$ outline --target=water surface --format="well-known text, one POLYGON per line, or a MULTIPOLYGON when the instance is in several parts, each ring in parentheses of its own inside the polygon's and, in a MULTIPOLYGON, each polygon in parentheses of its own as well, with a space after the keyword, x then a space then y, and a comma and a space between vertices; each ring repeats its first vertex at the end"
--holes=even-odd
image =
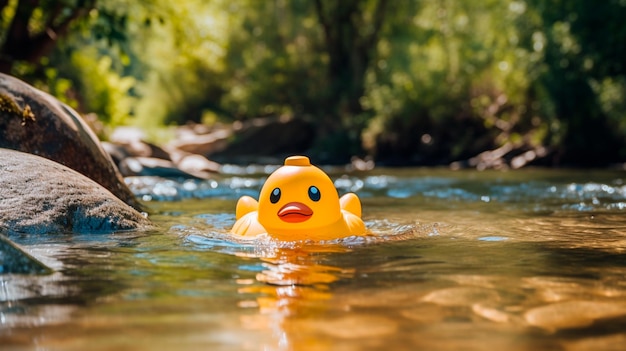
POLYGON ((329 170, 340 192, 354 191, 362 198, 365 223, 376 234, 368 238, 350 238, 323 243, 275 242, 264 237, 249 243, 235 243, 226 233, 233 223, 236 199, 243 194, 256 196, 270 167, 228 168, 224 177, 210 181, 128 178, 129 185, 151 210, 151 218, 161 229, 148 233, 70 236, 61 234, 42 238, 22 237, 12 238, 56 271, 49 275, 0 275, 0 349, 23 350, 152 350, 156 349, 269 350, 418 350, 621 350, 626 341, 626 173, 618 171, 527 170, 512 172, 451 171, 434 169, 378 169, 363 174, 329 170))

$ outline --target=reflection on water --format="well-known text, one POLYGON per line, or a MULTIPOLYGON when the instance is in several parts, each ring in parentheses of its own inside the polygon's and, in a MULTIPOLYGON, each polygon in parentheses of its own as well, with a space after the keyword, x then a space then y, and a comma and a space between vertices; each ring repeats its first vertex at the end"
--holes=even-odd
POLYGON ((266 237, 239 243, 226 234, 234 222, 234 201, 242 194, 256 196, 268 168, 235 170, 243 173, 207 182, 130 178, 131 187, 153 210, 152 218, 163 229, 151 234, 86 237, 12 238, 56 271, 51 276, 0 275, 0 344, 10 349, 99 350, 119 349, 316 350, 336 349, 453 350, 621 350, 626 343, 626 193, 623 173, 542 171, 501 173, 453 172, 438 170, 378 170, 368 173, 334 177, 341 192, 356 191, 363 198, 365 222, 375 236, 322 242, 278 242, 266 237))

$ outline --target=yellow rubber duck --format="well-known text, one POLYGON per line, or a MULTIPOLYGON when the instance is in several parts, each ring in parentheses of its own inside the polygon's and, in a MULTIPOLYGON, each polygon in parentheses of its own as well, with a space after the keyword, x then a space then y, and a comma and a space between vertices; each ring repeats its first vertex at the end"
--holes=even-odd
POLYGON ((361 217, 361 202, 355 193, 348 193, 339 198, 337 190, 329 176, 317 167, 311 165, 309 158, 305 156, 292 156, 285 159, 284 165, 270 175, 261 189, 259 201, 249 196, 243 196, 238 200, 236 208, 236 222, 231 230, 232 234, 247 237, 252 237, 266 233, 276 239, 289 241, 298 240, 327 240, 351 236, 362 236, 368 234, 361 217))

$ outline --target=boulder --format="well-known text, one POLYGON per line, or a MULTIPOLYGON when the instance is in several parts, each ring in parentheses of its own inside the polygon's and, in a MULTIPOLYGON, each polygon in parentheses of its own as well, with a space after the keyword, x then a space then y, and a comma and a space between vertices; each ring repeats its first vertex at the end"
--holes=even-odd
POLYGON ((75 171, 58 163, 30 154, 7 149, 0 149, 0 230, 10 236, 16 234, 78 233, 82 234, 103 233, 131 230, 144 230, 152 228, 150 221, 140 213, 122 201, 98 183, 75 171))
POLYGON ((139 208, 139 204, 127 186, 108 154, 104 151, 97 138, 77 112, 48 94, 41 91, 16 78, 0 73, 0 148, 12 149, 41 156, 57 162, 77 171, 100 184, 120 199, 132 206, 139 208))

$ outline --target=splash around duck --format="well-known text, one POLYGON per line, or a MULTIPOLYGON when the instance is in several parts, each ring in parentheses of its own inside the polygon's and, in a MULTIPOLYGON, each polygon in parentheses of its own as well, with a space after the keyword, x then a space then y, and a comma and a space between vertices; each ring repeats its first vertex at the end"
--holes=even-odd
POLYGON ((326 173, 311 164, 307 156, 291 156, 286 159, 283 166, 279 168, 268 177, 260 192, 259 201, 249 196, 243 196, 238 200, 236 208, 236 221, 231 231, 232 234, 247 237, 254 237, 266 233, 274 238, 287 241, 304 240, 328 240, 345 237, 367 235, 367 230, 361 218, 361 202, 355 193, 347 193, 340 198, 332 181, 326 173))

